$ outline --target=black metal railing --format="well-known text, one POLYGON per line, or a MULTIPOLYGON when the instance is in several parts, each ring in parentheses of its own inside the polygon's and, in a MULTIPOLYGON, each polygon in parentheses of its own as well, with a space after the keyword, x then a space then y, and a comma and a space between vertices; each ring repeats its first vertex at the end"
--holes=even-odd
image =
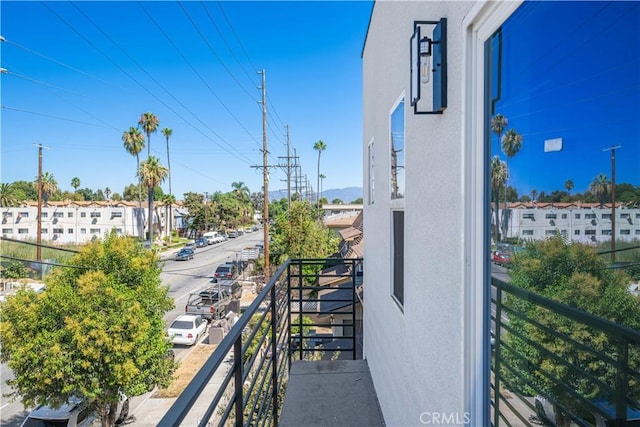
POLYGON ((188 418, 199 426, 218 425, 277 425, 292 360, 342 358, 348 355, 354 360, 362 353, 361 308, 358 304, 360 293, 362 259, 330 259, 292 259, 283 264, 223 338, 215 350, 159 423, 158 426, 180 426, 188 418), (196 402, 199 414, 193 414, 196 402), (220 384, 212 389, 212 384, 220 384))
POLYGON ((492 425, 540 425, 540 421, 550 423, 563 422, 586 426, 627 426, 629 414, 637 414, 640 407, 640 332, 565 305, 494 278, 492 282, 495 296, 491 299, 495 312, 491 317, 495 340, 492 361, 491 383, 492 425))

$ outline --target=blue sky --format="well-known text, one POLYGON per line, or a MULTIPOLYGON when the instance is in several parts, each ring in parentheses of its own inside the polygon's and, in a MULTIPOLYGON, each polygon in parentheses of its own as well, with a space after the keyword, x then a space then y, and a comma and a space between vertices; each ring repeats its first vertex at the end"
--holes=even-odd
MULTIPOLYGON (((565 191, 565 180, 572 180, 575 186, 571 193, 585 193, 596 175, 603 174, 611 180, 611 153, 602 150, 608 147, 621 146, 616 152, 616 183, 640 184, 640 2, 529 2, 520 7, 503 26, 502 93, 494 111, 508 117, 509 125, 524 137, 521 151, 508 162, 511 175, 509 184, 517 189, 519 195, 529 195, 532 189, 549 193, 555 190, 565 191), (556 152, 544 152, 544 140, 563 138, 563 150, 556 152)), ((492 153, 506 159, 494 134, 492 153)))
MULTIPOLYGON (((285 125, 289 125, 291 146, 312 186, 316 186, 317 153, 312 145, 321 138, 327 145, 321 161, 325 189, 362 186, 362 114, 361 55, 372 5, 369 1, 285 2, 261 1, 204 2, 110 2, 1 2, 1 33, 7 42, 1 43, 1 66, 9 72, 1 77, 1 181, 33 180, 37 174, 37 144, 44 144, 43 170, 53 174, 61 189, 72 191, 71 178, 80 177, 81 187, 122 193, 125 186, 135 182, 135 158, 125 151, 121 140, 122 132, 135 125, 142 112, 152 111, 160 120, 160 127, 173 129, 170 145, 173 192, 179 200, 186 191, 203 192, 230 191, 232 182, 243 181, 253 192, 262 189, 262 173, 252 165, 262 165, 262 144, 261 77, 256 71, 266 69, 269 163, 275 165, 286 152, 285 125)), ((166 141, 160 132, 151 135, 151 152, 166 165, 166 141)), ((271 169, 269 190, 286 189, 285 174, 282 169, 271 169)))

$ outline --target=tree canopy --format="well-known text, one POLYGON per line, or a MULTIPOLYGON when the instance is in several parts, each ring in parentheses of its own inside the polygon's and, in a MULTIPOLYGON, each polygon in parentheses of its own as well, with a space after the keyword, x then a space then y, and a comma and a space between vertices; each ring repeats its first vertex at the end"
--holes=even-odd
POLYGON ((111 234, 102 242, 94 242, 87 245, 67 263, 79 268, 58 268, 45 278, 46 290, 38 294, 29 290, 22 290, 5 300, 0 307, 0 360, 7 362, 16 377, 8 382, 13 388, 14 394, 27 406, 42 404, 58 406, 73 396, 81 398, 99 414, 103 425, 113 425, 115 421, 115 409, 122 393, 131 396, 143 394, 157 385, 167 386, 175 365, 166 355, 170 345, 165 338, 164 313, 174 306, 167 288, 161 285, 159 260, 153 252, 144 250, 134 239, 111 234))

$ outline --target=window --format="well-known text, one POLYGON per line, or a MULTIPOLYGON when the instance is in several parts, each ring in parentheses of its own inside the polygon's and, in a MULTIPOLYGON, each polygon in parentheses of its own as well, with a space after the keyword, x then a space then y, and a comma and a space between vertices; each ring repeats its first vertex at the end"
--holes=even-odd
POLYGON ((42 228, 41 230, 41 234, 48 234, 48 229, 46 228, 42 228))
POLYGON ((120 211, 112 211, 111 214, 111 218, 121 218, 123 215, 124 214, 120 211))
POLYGON ((404 211, 400 210, 394 210, 392 213, 393 228, 392 226, 393 237, 392 235, 393 247, 392 249, 393 253, 393 281, 392 279, 393 287, 393 296, 402 307, 404 299, 404 211))
POLYGON ((86 234, 86 228, 81 228, 80 230, 80 234, 86 234))
POLYGON ((631 218, 631 214, 629 213, 621 213, 620 216, 621 219, 629 219, 631 218))
POLYGON ((14 231, 10 228, 3 228, 2 230, 2 234, 12 234, 13 232, 14 231))
POLYGON ((96 211, 92 212, 91 211, 90 216, 92 218, 97 218, 101 217, 101 212, 94 212, 96 211))
POLYGON ((19 212, 18 215, 20 218, 25 218, 29 217, 29 213, 27 212, 19 212))
POLYGON ((90 230, 90 234, 99 234, 100 232, 100 228, 91 228, 90 230))
POLYGON ((29 232, 28 228, 19 228, 18 230, 18 234, 28 234, 29 232))
POLYGON ((72 218, 74 216, 73 213, 74 212, 67 212, 67 216, 68 218, 72 218))
POLYGON ((561 216, 562 219, 567 219, 568 217, 569 216, 565 213, 564 212, 561 216))
POLYGON ((368 146, 368 163, 369 185, 369 189, 368 193, 369 195, 368 204, 373 204, 374 202, 375 183, 374 158, 374 143, 375 142, 371 141, 368 146))
POLYGON ((553 213, 549 213, 545 214, 545 219, 557 219, 557 214, 553 213))
POLYGON ((632 230, 628 229, 621 229, 620 231, 620 235, 628 235, 632 234, 629 232, 632 230))
POLYGON ((81 212, 80 215, 81 218, 85 218, 86 216, 86 212, 81 212))
POLYGON ((115 230, 118 235, 122 235, 123 233, 123 232, 122 228, 115 228, 115 230))
POLYGON ((42 218, 47 218, 48 216, 48 212, 42 212, 41 215, 42 218))
POLYGON ((391 113, 390 121, 391 159, 391 199, 398 199, 404 197, 405 187, 405 125, 404 108, 405 104, 404 97, 402 97, 391 113))
POLYGON ((3 212, 3 218, 9 218, 13 217, 13 212, 3 212))
POLYGON ((54 212, 53 215, 54 218, 63 218, 64 216, 64 212, 54 212))
POLYGON ((73 228, 68 228, 67 234, 73 234, 74 231, 73 228))
POLYGON ((534 230, 528 229, 526 229, 522 231, 522 234, 525 236, 533 236, 534 234, 534 230))
POLYGON ((556 235, 556 230, 545 230, 545 236, 552 236, 556 235))
POLYGON ((528 219, 535 220, 535 214, 533 213, 524 213, 522 217, 524 218, 522 219, 528 219))
MULTIPOLYGON (((535 201, 534 189, 541 210, 555 200, 549 195, 567 193, 569 202, 583 201, 578 213, 554 208, 559 214, 573 214, 576 220, 566 239, 599 247, 613 238, 611 229, 605 230, 612 218, 608 208, 611 202, 611 150, 602 150, 617 144, 609 134, 613 128, 623 141, 615 166, 616 186, 640 187, 637 161, 640 157, 640 129, 637 124, 640 113, 640 56, 625 53, 640 51, 640 8, 634 2, 580 2, 580 6, 566 2, 504 2, 493 15, 480 14, 480 26, 468 29, 484 34, 484 48, 464 64, 471 70, 477 58, 484 58, 484 86, 478 88, 483 106, 485 153, 484 159, 485 183, 491 182, 490 163, 495 156, 506 162, 514 201, 526 196, 535 201), (502 141, 508 135, 513 149, 508 157, 503 149, 502 141), (609 65, 605 70, 601 67, 602 57, 594 52, 602 52, 609 65), (545 174, 544 170, 555 170, 559 173, 545 174)), ((514 377, 514 383, 500 382, 506 389, 521 388, 520 379, 538 378, 537 367, 521 359, 511 364, 501 364, 499 369, 514 377), (518 364, 523 368, 518 374, 506 372, 518 364)), ((485 207, 484 234, 489 241, 493 228, 489 209, 485 207)), ((545 222, 536 237, 529 236, 529 240, 540 239, 554 233, 545 222)), ((485 287, 485 312, 491 312, 490 292, 485 287)), ((527 236, 523 229, 533 224, 525 220, 513 225, 520 226, 520 236, 527 236)), ((496 404, 494 391, 487 386, 484 397, 496 404)), ((494 411, 498 404, 486 409, 492 419, 499 420, 494 411)), ((487 370, 499 363, 488 354, 487 370)), ((489 314, 484 319, 487 329, 493 326, 489 314)), ((543 211, 547 221, 556 219, 543 211)), ((501 354, 509 359, 510 348, 501 354)), ((488 194, 483 201, 487 207, 490 201, 488 194)), ((489 249, 492 244, 486 240, 484 247, 489 249)))
POLYGON ((64 233, 64 229, 62 228, 54 228, 53 231, 54 234, 62 234, 64 233))

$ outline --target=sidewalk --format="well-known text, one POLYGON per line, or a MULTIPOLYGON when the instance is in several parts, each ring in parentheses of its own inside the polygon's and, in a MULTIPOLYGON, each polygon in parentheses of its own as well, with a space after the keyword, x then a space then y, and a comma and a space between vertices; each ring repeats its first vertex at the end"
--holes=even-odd
MULTIPOLYGON (((150 426, 156 426, 161 419, 169 410, 177 398, 167 398, 153 397, 158 391, 154 391, 132 399, 130 414, 124 425, 137 426, 143 427, 150 426)), ((207 409, 209 404, 215 396, 225 377, 232 365, 225 360, 218 370, 216 371, 185 419, 180 426, 189 427, 197 426, 207 409)), ((243 293, 241 300, 241 308, 246 309, 253 301, 257 295, 253 290, 253 286, 252 282, 244 282, 243 293)), ((180 363, 189 362, 189 357, 196 347, 192 347, 180 363)), ((208 345, 208 335, 206 335, 203 341, 199 346, 208 345)), ((217 415, 214 411, 214 417, 217 415)))

